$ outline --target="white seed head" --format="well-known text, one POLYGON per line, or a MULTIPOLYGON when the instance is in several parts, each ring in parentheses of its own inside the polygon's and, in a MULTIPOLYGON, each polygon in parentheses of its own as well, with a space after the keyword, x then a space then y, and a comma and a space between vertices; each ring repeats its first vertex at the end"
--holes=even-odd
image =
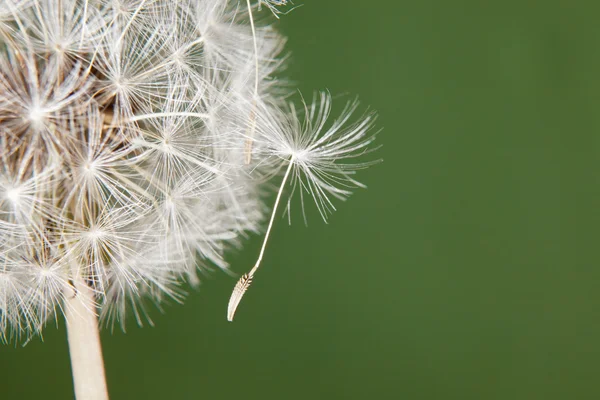
POLYGON ((211 266, 228 267, 223 254, 251 232, 259 232, 264 216, 263 194, 270 180, 287 168, 291 190, 310 194, 324 219, 334 209, 330 197, 345 198, 352 187, 362 186, 352 177, 355 171, 369 164, 347 162, 365 153, 374 136, 369 134, 374 119, 370 114, 351 124, 350 117, 358 105, 351 102, 338 119, 327 125, 331 102, 327 92, 299 111, 287 102, 293 88, 279 76, 286 57, 282 53, 285 39, 262 18, 259 23, 253 16, 262 5, 277 16, 287 1, 176 0, 0 0, 0 337, 5 340, 36 334, 60 310, 76 275, 94 290, 101 317, 109 324, 124 323, 126 313, 132 313, 141 325, 147 317, 145 301, 183 300, 182 282, 199 283, 198 271, 211 266))

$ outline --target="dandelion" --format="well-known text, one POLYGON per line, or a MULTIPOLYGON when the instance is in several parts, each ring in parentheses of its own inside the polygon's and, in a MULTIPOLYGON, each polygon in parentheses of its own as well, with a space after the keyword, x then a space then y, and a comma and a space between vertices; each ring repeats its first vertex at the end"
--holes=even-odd
POLYGON ((214 266, 227 270, 226 250, 240 245, 249 234, 262 231, 265 208, 263 193, 273 180, 280 183, 256 265, 235 285, 226 316, 230 320, 262 261, 279 204, 283 201, 289 218, 292 195, 301 199, 303 216, 305 200, 312 199, 324 221, 335 208, 334 199, 345 199, 355 187, 363 187, 355 178, 355 172, 372 164, 361 156, 372 151, 374 114, 354 118, 359 104, 351 101, 337 118, 330 122, 331 98, 327 92, 319 93, 311 103, 297 108, 289 101, 292 88, 280 75, 285 62, 284 39, 268 22, 271 14, 278 18, 291 1, 177 0, 0 0, 0 340, 26 340, 41 332, 45 324, 62 316, 66 319, 76 399, 108 399, 97 325, 124 326, 129 314, 140 324, 152 323, 145 305, 150 298, 157 306, 166 301, 183 301, 183 283, 198 284, 202 272, 214 266), (261 9, 270 11, 265 17, 257 18, 261 9))

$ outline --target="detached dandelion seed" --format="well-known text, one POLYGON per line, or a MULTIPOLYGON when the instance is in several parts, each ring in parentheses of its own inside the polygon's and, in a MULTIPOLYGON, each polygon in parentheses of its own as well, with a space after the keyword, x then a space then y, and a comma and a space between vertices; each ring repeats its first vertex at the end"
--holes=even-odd
POLYGON ((257 121, 262 130, 261 135, 265 140, 262 150, 265 158, 273 157, 288 165, 277 194, 267 229, 258 258, 253 268, 239 280, 230 298, 227 315, 229 322, 233 320, 237 307, 262 261, 267 243, 284 188, 291 176, 292 188, 287 204, 288 217, 291 211, 291 197, 297 188, 302 198, 304 193, 312 197, 324 221, 334 209, 330 196, 343 200, 351 193, 350 188, 365 187, 352 177, 357 170, 365 168, 378 161, 355 163, 349 161, 370 152, 369 146, 374 139, 374 135, 368 135, 374 123, 374 115, 368 115, 353 124, 348 123, 358 105, 357 101, 348 103, 339 119, 335 120, 330 127, 326 128, 326 122, 331 110, 331 99, 328 93, 324 92, 309 106, 304 103, 305 120, 301 121, 293 105, 290 105, 288 112, 276 115, 283 110, 259 113, 265 119, 257 121))
POLYGON ((285 39, 269 24, 295 7, 291 1, 245 0, 0 0, 0 340, 26 342, 41 333, 46 323, 64 315, 67 327, 76 399, 108 399, 98 326, 123 327, 131 314, 138 324, 152 324, 146 300, 159 304, 184 301, 183 284, 197 285, 203 272, 215 266, 228 271, 227 250, 239 246, 249 234, 262 232, 265 216, 269 215, 262 246, 254 267, 236 284, 228 306, 227 317, 230 321, 262 262, 276 216, 283 208, 289 217, 292 196, 299 195, 305 220, 304 201, 310 198, 325 221, 335 208, 333 199, 345 199, 353 188, 364 186, 354 179, 356 171, 373 164, 361 158, 372 150, 374 116, 369 113, 353 120, 359 103, 350 102, 338 118, 328 122, 332 99, 327 92, 318 93, 312 103, 293 103, 293 87, 282 77, 285 39), (262 194, 272 181, 280 184, 271 212, 266 212, 262 194))

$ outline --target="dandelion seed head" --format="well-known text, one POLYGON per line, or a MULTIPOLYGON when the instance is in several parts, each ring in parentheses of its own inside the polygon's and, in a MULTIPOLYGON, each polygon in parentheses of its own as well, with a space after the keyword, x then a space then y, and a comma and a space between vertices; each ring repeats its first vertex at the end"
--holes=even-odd
POLYGON ((337 120, 326 126, 331 107, 329 95, 325 93, 297 110, 290 101, 294 89, 281 75, 287 59, 284 49, 285 38, 270 25, 273 15, 279 17, 290 1, 175 0, 0 0, 0 339, 18 339, 40 333, 45 323, 59 315, 74 280, 85 282, 93 290, 101 318, 107 325, 124 327, 129 314, 140 324, 150 323, 148 303, 181 302, 185 294, 182 284, 198 285, 203 274, 214 268, 228 269, 227 250, 240 247, 245 238, 264 229, 265 194, 290 163, 290 197, 295 191, 310 194, 324 218, 334 208, 330 197, 345 198, 353 187, 361 186, 352 175, 367 164, 349 162, 366 151, 371 141, 372 116, 367 115, 357 122, 349 120, 358 105, 352 102, 337 120), (266 18, 255 18, 262 7, 266 18))

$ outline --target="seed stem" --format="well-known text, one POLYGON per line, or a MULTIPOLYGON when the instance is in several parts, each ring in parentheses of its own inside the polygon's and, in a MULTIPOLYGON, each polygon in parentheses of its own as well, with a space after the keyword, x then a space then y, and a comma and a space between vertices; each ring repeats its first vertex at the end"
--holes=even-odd
POLYGON ((245 292, 249 286, 255 273, 261 264, 262 260, 270 234, 278 207, 284 188, 294 164, 295 158, 293 155, 288 162, 289 164, 286 171, 277 194, 273 209, 268 226, 258 258, 254 266, 249 273, 243 275, 237 283, 231 295, 228 306, 227 318, 229 322, 233 320, 236 310, 245 292))
POLYGON ((96 313, 96 305, 92 289, 87 285, 79 275, 73 275, 71 294, 66 297, 64 314, 65 313, 68 335, 68 340, 75 395, 77 400, 108 400, 108 395, 96 313))

